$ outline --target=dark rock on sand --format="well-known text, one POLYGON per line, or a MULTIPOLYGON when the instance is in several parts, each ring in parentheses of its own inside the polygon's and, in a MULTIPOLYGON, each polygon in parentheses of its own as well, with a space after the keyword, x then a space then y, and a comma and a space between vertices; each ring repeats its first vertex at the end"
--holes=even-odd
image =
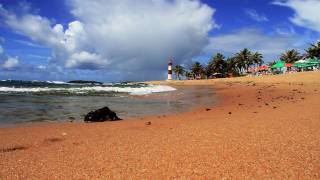
POLYGON ((206 108, 206 111, 210 111, 211 109, 210 108, 206 108))
POLYGON ((23 150, 27 149, 27 147, 18 145, 17 146, 6 148, 4 148, 0 149, 0 153, 13 152, 11 151, 23 150))
POLYGON ((74 117, 69 117, 69 122, 72 122, 76 119, 74 117))
POLYGON ((85 122, 98 122, 111 121, 122 120, 117 116, 115 112, 111 111, 108 107, 104 107, 104 108, 99 109, 95 111, 92 111, 87 114, 84 119, 85 122))
POLYGON ((151 122, 149 121, 144 123, 146 124, 144 125, 151 125, 151 122))

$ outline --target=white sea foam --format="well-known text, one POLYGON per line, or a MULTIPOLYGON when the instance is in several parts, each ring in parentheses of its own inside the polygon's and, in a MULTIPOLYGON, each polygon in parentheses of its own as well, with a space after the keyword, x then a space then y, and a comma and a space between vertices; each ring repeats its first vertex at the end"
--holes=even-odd
POLYGON ((113 92, 128 93, 132 95, 142 95, 154 93, 173 91, 177 90, 176 89, 172 87, 164 85, 147 85, 149 86, 139 87, 105 87, 101 86, 89 87, 82 87, 76 88, 78 87, 68 88, 50 88, 46 87, 32 88, 26 88, 6 87, 0 87, 0 92, 9 92, 24 93, 28 93, 49 92, 66 92, 78 94, 84 94, 90 92, 113 92))
POLYGON ((56 84, 68 84, 68 83, 61 81, 46 81, 47 83, 56 84))

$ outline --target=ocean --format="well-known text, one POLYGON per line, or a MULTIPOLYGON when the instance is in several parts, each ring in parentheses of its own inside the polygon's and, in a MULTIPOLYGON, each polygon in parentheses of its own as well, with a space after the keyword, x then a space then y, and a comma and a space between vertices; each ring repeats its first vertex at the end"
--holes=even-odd
POLYGON ((88 112, 107 106, 112 110, 116 112, 120 118, 128 118, 139 117, 149 115, 156 115, 180 112, 201 104, 210 104, 215 100, 207 97, 212 97, 212 92, 211 88, 204 88, 190 87, 182 88, 163 85, 150 85, 142 83, 121 83, 87 84, 69 83, 57 81, 28 81, 6 80, 0 80, 0 126, 6 126, 15 125, 23 123, 42 122, 82 121, 84 117, 88 112))

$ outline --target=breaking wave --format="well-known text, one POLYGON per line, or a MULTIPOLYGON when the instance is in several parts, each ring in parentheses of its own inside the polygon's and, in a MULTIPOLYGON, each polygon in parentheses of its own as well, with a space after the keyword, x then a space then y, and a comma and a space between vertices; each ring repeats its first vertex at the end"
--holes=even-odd
POLYGON ((11 94, 53 94, 62 95, 60 94, 67 95, 86 95, 118 93, 126 93, 132 95, 143 95, 162 92, 175 91, 176 89, 172 87, 165 85, 158 85, 136 84, 115 84, 93 85, 87 85, 89 84, 81 85, 77 84, 77 85, 67 83, 58 81, 27 81, 29 82, 23 81, 2 81, 0 84, 0 93, 11 94))

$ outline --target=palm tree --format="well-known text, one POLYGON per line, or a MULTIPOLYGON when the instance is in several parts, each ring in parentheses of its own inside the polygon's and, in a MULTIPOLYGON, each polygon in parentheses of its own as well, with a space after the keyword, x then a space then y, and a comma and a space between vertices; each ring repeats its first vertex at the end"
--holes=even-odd
POLYGON ((240 51, 240 52, 236 54, 234 58, 236 59, 238 68, 241 70, 239 71, 246 70, 248 71, 248 68, 253 64, 252 57, 250 50, 249 50, 246 48, 240 51))
POLYGON ((192 78, 192 76, 193 76, 191 72, 187 70, 185 70, 185 74, 184 74, 187 79, 190 80, 188 79, 192 78))
POLYGON ((252 60, 255 65, 256 63, 256 66, 260 66, 264 63, 263 59, 263 55, 258 52, 254 52, 256 53, 252 54, 252 60))
POLYGON ((173 71, 175 72, 177 78, 180 80, 180 75, 183 75, 185 70, 184 71, 184 67, 180 65, 177 65, 173 67, 173 71))
POLYGON ((211 77, 212 73, 212 69, 209 63, 208 65, 207 65, 203 68, 203 72, 206 78, 209 79, 211 77))
POLYGON ((226 70, 226 65, 225 58, 221 53, 217 53, 212 59, 210 63, 209 63, 211 67, 212 72, 214 73, 218 73, 225 74, 226 70))
POLYGON ((311 44, 311 48, 310 46, 306 51, 308 57, 312 58, 317 57, 315 58, 320 58, 320 41, 319 41, 315 44, 311 44))
POLYGON ((235 58, 231 57, 230 59, 229 57, 226 61, 226 69, 227 73, 232 74, 234 76, 238 76, 240 73, 238 68, 237 63, 235 58))
POLYGON ((194 78, 201 76, 202 72, 203 72, 203 68, 201 64, 199 63, 201 62, 196 62, 192 64, 191 72, 192 72, 194 78))
POLYGON ((285 61, 287 63, 293 63, 299 60, 300 58, 301 60, 301 56, 300 56, 298 51, 294 49, 290 50, 289 50, 284 53, 281 54, 280 60, 285 61))
POLYGON ((214 60, 215 58, 219 53, 215 56, 212 56, 208 63, 208 65, 204 68, 205 74, 207 77, 208 78, 210 78, 214 72, 214 60))

